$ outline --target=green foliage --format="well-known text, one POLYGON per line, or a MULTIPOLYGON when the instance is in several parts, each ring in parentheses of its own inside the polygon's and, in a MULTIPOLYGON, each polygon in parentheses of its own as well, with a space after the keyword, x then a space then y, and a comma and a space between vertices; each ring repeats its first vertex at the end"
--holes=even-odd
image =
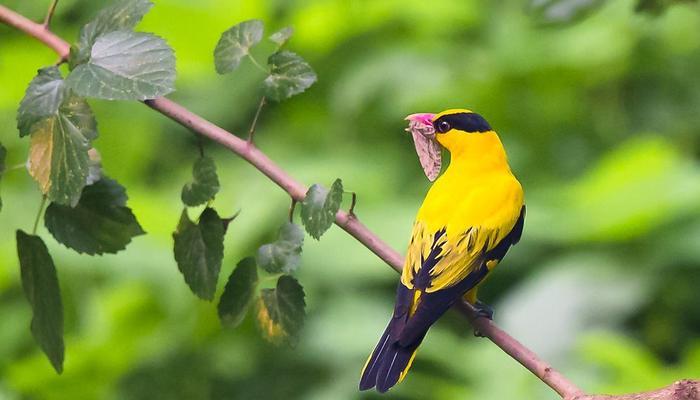
POLYGON ((697 0, 638 0, 636 7, 636 11, 641 12, 645 12, 656 15, 659 15, 665 11, 669 7, 676 4, 686 4, 697 3, 697 0))
POLYGON ((182 213, 180 221, 176 230, 173 234, 174 244, 174 256, 179 268, 191 290, 199 297, 206 300, 213 300, 223 257, 224 224, 214 208, 206 208, 200 216, 197 224, 193 223, 188 217, 186 208, 182 213))
POLYGON ((307 232, 314 238, 318 240, 332 225, 339 208, 342 201, 343 188, 341 179, 336 179, 329 190, 317 184, 312 185, 308 190, 304 199, 301 204, 301 218, 307 232))
POLYGON ((109 253, 115 253, 126 248, 132 238, 145 233, 139 224, 131 210, 126 205, 127 197, 125 188, 114 180, 104 177, 102 179, 84 188, 78 204, 74 207, 51 203, 47 209, 44 217, 46 227, 58 242, 80 253, 85 253, 91 255, 109 253))
POLYGON ((90 61, 76 66, 65 81, 77 93, 83 96, 111 100, 142 100, 151 99, 166 95, 174 90, 175 73, 175 58, 172 50, 163 39, 153 34, 127 31, 114 31, 98 37, 92 47, 90 61))
POLYGON ((243 58, 250 55, 250 49, 262 40, 264 26, 262 21, 258 20, 250 20, 239 23, 223 33, 220 38, 216 46, 214 53, 214 58, 216 70, 219 74, 223 74, 234 71, 239 65, 243 58))
POLYGON ((583 19, 598 9, 605 4, 606 0, 530 0, 529 5, 529 11, 537 22, 544 24, 564 24, 574 22, 583 19))
MULTIPOLYGON (((2 177, 5 171, 6 148, 0 142, 0 185, 2 181, 2 177)), ((2 209, 2 199, 0 196, 0 212, 2 209)))
MULTIPOLYGON (((401 253, 417 209, 427 189, 401 118, 409 113, 465 106, 482 114, 500 133, 512 166, 525 189, 529 212, 523 238, 479 292, 484 300, 496 306, 498 324, 550 362, 563 366, 565 375, 595 394, 632 392, 700 375, 700 342, 695 283, 700 261, 700 225, 697 196, 700 112, 699 46, 700 16, 693 5, 675 5, 659 16, 634 14, 638 0, 608 1, 578 24, 543 29, 523 12, 525 2, 460 0, 365 2, 359 8, 342 1, 283 2, 266 0, 225 8, 221 2, 159 2, 141 26, 166 38, 178 50, 178 102, 235 133, 248 126, 265 77, 251 63, 220 79, 208 65, 220 30, 255 15, 278 26, 294 24, 293 50, 309 60, 320 77, 312 93, 264 109, 255 144, 302 182, 330 182, 343 170, 343 182, 363 196, 362 221, 401 253), (588 341, 592 329, 608 331, 611 339, 588 341), (586 262, 591 251, 601 255, 586 262)), ((190 174, 197 151, 185 130, 135 102, 90 102, 101 124, 98 145, 108 173, 129 189, 130 204, 148 235, 113 257, 78 256, 44 236, 61 277, 68 349, 66 373, 58 377, 39 351, 33 351, 27 327, 31 312, 23 295, 13 246, 14 230, 0 230, 0 360, 0 397, 52 399, 113 398, 207 398, 363 399, 377 397, 356 391, 358 372, 389 318, 397 277, 379 265, 377 258, 338 230, 324 235, 322 244, 307 243, 297 278, 303 284, 309 309, 297 349, 273 348, 262 343, 254 318, 245 318, 236 329, 223 329, 215 311, 177 282, 171 233, 182 208, 179 189, 190 174)), ((558 397, 493 345, 466 337, 464 323, 449 315, 430 330, 408 378, 382 398, 407 400, 468 398, 553 400, 558 397)), ((212 148, 222 189, 216 196, 216 203, 242 209, 224 259, 231 268, 278 229, 286 197, 248 165, 212 148)), ((28 140, 19 140, 11 130, 19 101, 38 67, 57 61, 48 49, 8 28, 0 43, 0 119, 7 128, 0 139, 8 150, 8 165, 22 164, 28 140)), ((32 226, 39 196, 19 167, 3 174, 1 227, 32 226)), ((116 1, 61 0, 50 27, 58 33, 75 32, 102 6, 116 1)), ((2 4, 38 21, 47 9, 44 1, 8 0, 2 4)), ((277 44, 265 39, 252 50, 264 72, 277 44)), ((260 268, 260 289, 276 282, 260 268)))
POLYGON ((218 315, 223 324, 235 327, 241 323, 252 303, 254 299, 258 283, 258 277, 256 264, 254 259, 250 257, 246 257, 239 262, 230 276, 219 301, 218 308, 218 315))
POLYGON ((295 53, 288 51, 281 51, 270 56, 268 62, 271 72, 264 82, 264 92, 266 97, 276 101, 281 101, 303 92, 315 83, 317 78, 315 73, 308 63, 295 53))
POLYGON ((258 323, 264 336, 270 341, 274 343, 286 342, 294 346, 298 340, 298 336, 303 326, 305 315, 305 295, 302 287, 295 278, 287 275, 283 275, 278 280, 275 289, 263 289, 261 293, 261 299, 259 302, 258 323))
MULTIPOLYGON (((309 64, 297 54, 289 51, 278 51, 288 41, 293 33, 293 28, 287 27, 272 34, 269 39, 277 45, 277 51, 268 57, 268 74, 263 83, 264 94, 267 98, 277 101, 281 101, 303 92, 316 82, 317 78, 315 73, 309 64)), ((239 65, 242 59, 247 56, 259 69, 264 69, 251 55, 251 50, 262 38, 264 27, 262 21, 256 20, 249 20, 238 24, 223 33, 215 49, 214 55, 216 69, 219 74, 224 74, 235 70, 239 65)))
POLYGON ((122 30, 131 30, 138 24, 154 4, 147 0, 117 0, 111 5, 104 8, 89 22, 81 28, 78 41, 71 49, 71 56, 69 61, 72 68, 80 64, 87 62, 90 57, 90 52, 98 37, 111 32, 122 30))
POLYGON ((292 27, 285 27, 274 33, 269 36, 269 40, 276 44, 279 48, 285 45, 291 37, 293 35, 294 31, 292 27))
POLYGON ((29 172, 38 184, 42 192, 53 202, 73 206, 78 202, 82 189, 86 185, 90 164, 88 152, 91 146, 91 141, 97 137, 97 127, 92 111, 86 101, 79 97, 69 92, 64 95, 60 104, 49 116, 31 125, 31 145, 29 153, 29 172))
POLYGON ((63 101, 66 91, 64 86, 64 82, 58 67, 52 66, 40 69, 35 78, 31 81, 21 102, 17 115, 17 125, 21 137, 29 135, 34 124, 56 114, 63 101))
POLYGON ((36 341, 47 356, 56 371, 61 373, 63 369, 64 352, 63 331, 63 309, 58 281, 54 264, 43 241, 37 236, 29 235, 18 229, 16 235, 17 246, 23 289, 32 309, 31 331, 36 341))
POLYGON ((205 203, 213 199, 218 192, 220 187, 218 177, 216 171, 216 166, 213 159, 207 156, 203 156, 195 161, 192 172, 193 177, 193 181, 188 183, 182 188, 181 197, 184 204, 191 207, 197 206, 205 203))
POLYGON ((257 262, 259 266, 269 273, 281 273, 290 274, 296 271, 300 265, 301 261, 301 255, 304 237, 303 232, 300 227, 293 223, 287 221, 279 230, 278 237, 276 241, 272 243, 265 244, 258 249, 257 256, 257 262))

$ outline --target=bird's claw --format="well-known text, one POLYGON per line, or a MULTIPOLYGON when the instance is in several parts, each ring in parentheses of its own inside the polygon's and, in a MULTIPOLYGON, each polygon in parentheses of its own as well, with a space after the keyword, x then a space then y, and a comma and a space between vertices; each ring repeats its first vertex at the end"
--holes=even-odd
MULTIPOLYGON (((493 320, 494 311, 493 307, 479 300, 478 300, 473 304, 477 312, 478 317, 486 318, 489 320, 493 320)), ((474 336, 479 337, 485 337, 478 329, 474 329, 474 336)))

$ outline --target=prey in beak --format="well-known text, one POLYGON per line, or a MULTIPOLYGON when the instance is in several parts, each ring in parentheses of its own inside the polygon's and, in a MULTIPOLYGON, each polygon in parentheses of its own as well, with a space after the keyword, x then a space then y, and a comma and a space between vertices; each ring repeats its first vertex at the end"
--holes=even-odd
POLYGON ((427 177, 431 182, 435 180, 439 174, 441 169, 441 147, 435 138, 435 129, 432 122, 435 114, 429 113, 418 113, 409 115, 404 119, 409 121, 409 126, 405 129, 412 134, 417 154, 421 165, 427 177))

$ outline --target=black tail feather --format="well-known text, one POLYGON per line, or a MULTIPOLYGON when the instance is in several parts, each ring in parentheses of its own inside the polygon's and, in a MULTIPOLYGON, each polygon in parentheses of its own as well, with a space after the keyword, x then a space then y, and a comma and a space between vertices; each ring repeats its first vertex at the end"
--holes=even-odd
POLYGON ((392 325, 393 319, 392 319, 383 334, 379 342, 370 356, 363 370, 359 386, 359 390, 367 390, 375 387, 377 379, 377 374, 381 365, 381 360, 383 359, 383 355, 386 353, 390 346, 389 342, 390 338, 390 332, 392 325))
POLYGON ((397 324, 402 323, 402 321, 392 318, 373 352, 370 356, 362 372, 359 387, 360 390, 367 390, 375 387, 380 392, 385 392, 399 382, 405 374, 413 360, 413 357, 425 334, 421 335, 418 341, 408 347, 400 346, 396 337, 397 332, 393 332, 397 324))
POLYGON ((394 343, 386 353, 382 360, 381 365, 377 374, 376 388, 378 392, 383 393, 387 391, 401 380, 412 363, 414 355, 418 347, 418 344, 408 347, 401 347, 398 343, 394 343))

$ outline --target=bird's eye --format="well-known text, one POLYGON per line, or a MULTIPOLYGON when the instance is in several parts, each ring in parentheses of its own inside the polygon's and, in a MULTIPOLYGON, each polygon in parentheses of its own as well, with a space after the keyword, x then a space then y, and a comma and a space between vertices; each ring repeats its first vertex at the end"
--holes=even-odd
POLYGON ((451 128, 450 124, 446 121, 441 121, 437 124, 436 129, 437 131, 441 133, 444 133, 450 130, 451 128))

